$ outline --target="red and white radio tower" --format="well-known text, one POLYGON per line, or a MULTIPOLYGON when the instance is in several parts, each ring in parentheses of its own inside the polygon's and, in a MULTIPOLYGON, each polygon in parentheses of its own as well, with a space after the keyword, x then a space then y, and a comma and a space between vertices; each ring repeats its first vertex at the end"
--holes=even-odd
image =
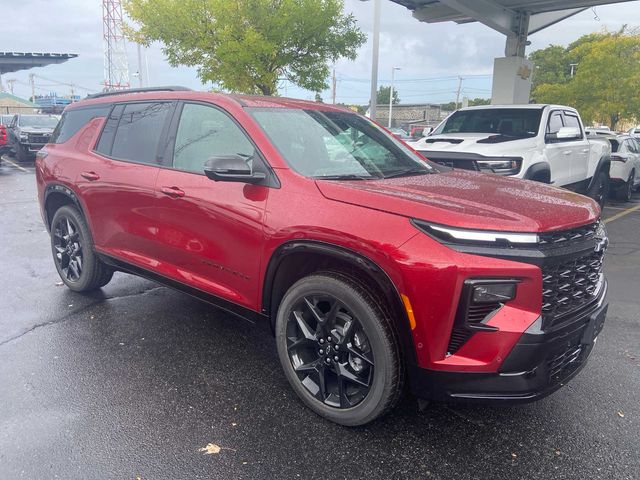
POLYGON ((102 0, 103 22, 104 62, 104 90, 107 91, 126 89, 130 87, 128 59, 126 49, 126 44, 123 32, 123 23, 122 6, 120 0, 102 0))

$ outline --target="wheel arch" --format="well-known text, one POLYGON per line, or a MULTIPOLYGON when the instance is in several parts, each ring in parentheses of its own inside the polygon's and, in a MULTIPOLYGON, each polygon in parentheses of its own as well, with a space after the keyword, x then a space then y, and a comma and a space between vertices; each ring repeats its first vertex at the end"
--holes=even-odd
POLYGON ((359 282, 364 282, 373 288, 375 294, 381 295, 389 308, 394 326, 399 338, 402 354, 407 362, 415 364, 415 350, 408 317, 397 288, 386 271, 371 259, 345 247, 314 240, 294 240, 283 244, 274 251, 266 268, 261 299, 262 313, 270 318, 270 326, 273 334, 278 306, 286 291, 298 280, 315 272, 332 269, 343 272, 359 282))
POLYGON ((87 217, 79 199, 73 190, 61 184, 54 183, 46 186, 44 194, 44 206, 43 211, 45 219, 45 225, 49 231, 51 227, 51 222, 56 211, 63 206, 67 205, 71 205, 77 208, 83 216, 88 221, 87 217))
POLYGON ((533 180, 540 177, 544 178, 546 181, 545 183, 551 183, 551 173, 549 164, 545 162, 539 162, 530 166, 525 173, 523 178, 529 180, 533 180))
POLYGON ((598 176, 601 172, 605 172, 609 178, 610 177, 610 173, 611 159, 610 155, 603 155, 599 160, 597 164, 593 174, 590 180, 586 191, 590 191, 594 184, 598 176))

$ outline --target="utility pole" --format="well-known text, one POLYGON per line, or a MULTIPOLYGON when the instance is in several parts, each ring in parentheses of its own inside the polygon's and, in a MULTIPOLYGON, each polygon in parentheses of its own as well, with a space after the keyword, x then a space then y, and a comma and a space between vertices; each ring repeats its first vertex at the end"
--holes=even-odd
POLYGON ((389 109, 388 128, 391 128, 392 124, 392 110, 393 104, 394 82, 394 75, 396 70, 400 70, 400 67, 392 67, 391 76, 390 94, 389 103, 389 109))
POLYGON ((381 0, 374 0, 374 14, 372 47, 372 63, 371 82, 369 114, 371 120, 375 120, 376 115, 377 97, 377 91, 378 87, 377 84, 378 66, 379 48, 380 26, 380 22, 381 0))
POLYGON ((32 72, 30 75, 29 73, 29 78, 31 89, 31 100, 34 104, 35 102, 35 76, 32 72))
POLYGON ((462 77, 458 77, 459 79, 456 97, 456 102, 455 106, 456 110, 458 109, 459 101, 460 96, 461 92, 462 85, 463 79, 462 77))
POLYGON ((142 63, 141 50, 141 46, 138 42, 137 47, 137 52, 138 72, 138 76, 139 86, 141 89, 144 85, 142 71, 142 63))
POLYGON ((72 83, 70 86, 71 98, 71 99, 72 104, 75 100, 75 91, 74 86, 72 83))
POLYGON ((336 72, 334 67, 332 77, 332 102, 335 106, 336 102, 336 72))

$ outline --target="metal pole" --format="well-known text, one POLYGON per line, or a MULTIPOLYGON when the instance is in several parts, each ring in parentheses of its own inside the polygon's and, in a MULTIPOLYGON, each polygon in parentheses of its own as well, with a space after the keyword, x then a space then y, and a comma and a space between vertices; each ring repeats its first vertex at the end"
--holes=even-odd
POLYGON ((142 63, 141 50, 141 46, 138 42, 137 47, 137 51, 138 71, 138 75, 139 87, 143 87, 142 63))
POLYGON ((393 103, 394 81, 394 74, 397 67, 392 67, 391 74, 390 96, 389 101, 389 109, 388 128, 391 128, 392 124, 392 111, 393 103))
POLYGON ((333 69, 332 82, 332 104, 336 105, 336 75, 335 68, 333 69))
POLYGON ((371 79, 370 102, 369 110, 370 114, 370 119, 374 121, 376 117, 377 95, 377 88, 378 90, 377 82, 378 70, 379 48, 381 0, 374 0, 374 14, 372 48, 372 64, 371 79))

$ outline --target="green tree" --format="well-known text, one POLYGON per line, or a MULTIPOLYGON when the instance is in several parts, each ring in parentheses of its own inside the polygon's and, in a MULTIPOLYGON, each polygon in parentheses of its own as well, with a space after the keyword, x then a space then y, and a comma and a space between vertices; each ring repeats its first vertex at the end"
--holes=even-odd
POLYGON ((539 85, 546 84, 562 84, 567 82, 570 77, 570 64, 573 63, 569 58, 566 48, 558 45, 550 45, 549 47, 532 52, 528 58, 535 63, 535 71, 532 81, 533 83, 532 87, 534 91, 539 85))
MULTIPOLYGON (((381 85, 378 90, 377 97, 377 104, 382 105, 389 104, 389 100, 391 88, 390 86, 381 85)), ((393 98, 393 105, 398 104, 400 101, 397 90, 394 87, 393 98)))
POLYGON ((544 83, 537 86, 534 93, 536 101, 547 103, 557 103, 566 104, 577 108, 586 122, 596 121, 608 124, 614 130, 620 120, 637 118, 640 110, 640 37, 637 33, 624 30, 613 33, 601 33, 588 35, 571 44, 567 50, 567 58, 571 58, 577 63, 574 76, 563 83, 544 83))
POLYGON ((126 27, 127 37, 145 46, 157 40, 163 44, 163 50, 171 66, 185 65, 198 67, 198 77, 204 82, 209 81, 219 84, 223 89, 245 93, 276 94, 279 80, 286 79, 303 88, 313 91, 321 91, 327 87, 328 63, 343 57, 355 59, 357 50, 367 38, 357 27, 355 17, 345 14, 343 0, 125 0, 124 7, 128 16, 135 23, 126 27))

